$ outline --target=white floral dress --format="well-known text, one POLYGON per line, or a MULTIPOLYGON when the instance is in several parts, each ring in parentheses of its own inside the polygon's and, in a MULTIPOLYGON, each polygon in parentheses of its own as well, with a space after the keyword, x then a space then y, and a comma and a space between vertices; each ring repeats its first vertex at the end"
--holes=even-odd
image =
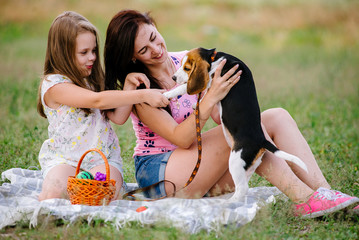
MULTIPOLYGON (((77 167, 78 162, 82 155, 88 150, 92 148, 97 148, 101 150, 108 160, 109 164, 117 168, 123 175, 121 153, 118 139, 108 120, 104 118, 99 109, 91 109, 92 113, 88 114, 81 109, 68 106, 62 105, 55 110, 47 106, 44 101, 44 94, 53 86, 60 83, 72 83, 70 79, 65 76, 58 74, 48 75, 43 82, 41 88, 41 100, 49 123, 48 130, 48 139, 44 141, 39 154, 39 160, 44 177, 52 167, 61 164, 68 164, 77 167)), ((96 152, 89 152, 81 163, 81 169, 88 170, 98 165, 104 164, 102 157, 96 152)))

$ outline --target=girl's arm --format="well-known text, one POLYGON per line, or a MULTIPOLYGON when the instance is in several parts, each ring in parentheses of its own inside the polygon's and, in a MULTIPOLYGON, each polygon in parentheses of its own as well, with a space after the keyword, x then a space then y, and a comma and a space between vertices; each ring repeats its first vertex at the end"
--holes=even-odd
MULTIPOLYGON (((147 125, 150 129, 169 141, 174 144, 182 148, 188 148, 196 138, 195 114, 191 114, 186 120, 179 124, 172 118, 172 116, 162 109, 157 109, 144 104, 139 104, 135 105, 138 115, 142 122, 147 125)), ((210 116, 214 106, 219 101, 227 94, 230 89, 239 79, 241 73, 240 71, 231 77, 230 77, 238 67, 237 65, 220 78, 220 73, 224 65, 225 61, 224 59, 217 69, 213 81, 212 86, 202 100, 200 104, 200 124, 201 129, 210 116)))
MULTIPOLYGON (((150 88, 150 82, 146 75, 141 73, 131 73, 127 75, 123 89, 123 91, 127 91, 136 90, 142 83, 147 87, 145 88, 150 88)), ((124 124, 127 120, 132 110, 133 105, 125 105, 127 106, 122 106, 117 108, 113 111, 111 111, 107 112, 107 116, 110 120, 116 124, 120 125, 124 124)))
POLYGON ((153 89, 130 90, 126 91, 112 90, 96 92, 83 88, 71 83, 60 83, 52 87, 45 93, 44 98, 46 104, 50 107, 55 109, 62 105, 66 105, 78 108, 87 108, 110 109, 133 104, 146 103, 154 107, 163 107, 167 106, 169 102, 167 98, 163 96, 162 91, 153 89))

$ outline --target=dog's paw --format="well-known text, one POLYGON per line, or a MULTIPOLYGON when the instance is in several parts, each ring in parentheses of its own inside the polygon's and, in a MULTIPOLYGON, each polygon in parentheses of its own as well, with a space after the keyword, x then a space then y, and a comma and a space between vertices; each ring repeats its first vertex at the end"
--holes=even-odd
POLYGON ((163 95, 168 99, 175 97, 174 96, 174 94, 170 92, 164 92, 163 95))
POLYGON ((182 84, 184 85, 180 85, 173 89, 168 91, 168 92, 163 93, 164 96, 169 99, 176 97, 180 95, 183 95, 187 93, 187 84, 182 84))

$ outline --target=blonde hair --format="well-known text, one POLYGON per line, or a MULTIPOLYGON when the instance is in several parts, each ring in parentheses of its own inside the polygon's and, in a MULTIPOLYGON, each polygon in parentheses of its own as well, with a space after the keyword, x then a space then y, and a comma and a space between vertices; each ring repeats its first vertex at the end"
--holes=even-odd
MULTIPOLYGON (((99 56, 99 39, 96 27, 89 22, 86 18, 75 12, 67 11, 55 18, 49 30, 47 48, 46 52, 43 76, 41 80, 38 92, 37 110, 42 117, 46 118, 46 117, 41 99, 41 87, 42 83, 49 74, 61 74, 67 76, 75 85, 98 92, 104 90, 104 74, 99 56), (88 77, 84 78, 76 63, 76 58, 75 54, 76 48, 76 37, 82 32, 90 32, 94 34, 96 38, 96 44, 97 48, 95 50, 96 56, 96 60, 93 65, 92 72, 88 77)), ((89 109, 82 109, 88 113, 92 112, 89 109)))

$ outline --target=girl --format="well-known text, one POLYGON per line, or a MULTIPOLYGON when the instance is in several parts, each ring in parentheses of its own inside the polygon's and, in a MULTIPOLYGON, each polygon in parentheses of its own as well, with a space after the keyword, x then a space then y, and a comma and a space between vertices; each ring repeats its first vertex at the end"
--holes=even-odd
MULTIPOLYGON (((84 152, 92 148, 98 148, 104 153, 110 165, 111 179, 116 180, 116 191, 114 199, 118 198, 123 181, 122 161, 118 139, 108 120, 99 109, 108 109, 117 108, 115 112, 109 112, 108 117, 115 115, 121 124, 127 120, 133 104, 146 103, 153 107, 165 107, 169 101, 162 95, 160 91, 151 89, 135 90, 142 82, 149 88, 149 81, 134 77, 124 81, 122 85, 123 91, 114 90, 110 91, 104 91, 104 75, 100 63, 98 45, 98 34, 96 28, 84 17, 74 12, 64 12, 53 21, 48 34, 48 42, 45 60, 44 73, 39 89, 38 111, 41 116, 48 119, 49 123, 48 132, 49 138, 43 143, 39 155, 39 160, 44 178, 42 190, 39 196, 39 201, 54 198, 67 198, 67 180, 69 176, 74 176, 78 161, 84 152)), ((97 172, 105 172, 105 163, 99 154, 95 152, 87 154, 81 166, 85 170, 89 171, 93 174, 97 172)))
MULTIPOLYGON (((135 104, 135 111, 131 116, 137 139, 134 156, 136 171, 136 178, 141 188, 162 180, 168 180, 174 183, 177 189, 183 187, 191 173, 197 161, 197 152, 195 119, 191 105, 197 101, 195 96, 184 95, 170 101, 170 109, 165 110, 156 108, 143 104, 135 104)), ((344 208, 358 201, 359 199, 330 189, 330 187, 319 168, 309 147, 289 113, 283 109, 270 109, 262 113, 262 124, 267 138, 283 150, 299 157, 305 162, 309 170, 308 174, 295 165, 290 164, 268 152, 263 156, 262 163, 255 171, 276 186, 294 202, 297 213, 305 217, 315 217, 344 208)), ((181 60, 186 52, 169 53, 166 48, 165 41, 157 30, 153 20, 148 14, 144 14, 131 10, 124 10, 115 15, 108 26, 105 47, 106 87, 110 89, 116 89, 118 80, 122 83, 126 78, 126 74, 137 71, 143 74, 137 76, 142 79, 150 79, 151 87, 169 90, 177 85, 171 77, 180 66, 181 60)), ((184 189, 181 196, 190 197, 201 197, 207 194, 221 194, 227 191, 233 191, 234 184, 228 169, 228 158, 230 150, 223 134, 221 125, 203 133, 202 139, 203 151, 202 161, 198 172, 193 182, 184 189)), ((215 73, 211 87, 200 102, 200 123, 202 127, 211 115, 215 122, 220 123, 218 113, 215 107, 216 103, 222 99, 239 78, 238 74, 230 77, 234 69, 223 76, 219 76, 224 63, 222 62, 215 73)), ((166 183, 156 189, 156 194, 148 193, 151 197, 161 197, 172 193, 172 186, 166 183)), ((110 117, 114 122, 118 120, 110 117)))

